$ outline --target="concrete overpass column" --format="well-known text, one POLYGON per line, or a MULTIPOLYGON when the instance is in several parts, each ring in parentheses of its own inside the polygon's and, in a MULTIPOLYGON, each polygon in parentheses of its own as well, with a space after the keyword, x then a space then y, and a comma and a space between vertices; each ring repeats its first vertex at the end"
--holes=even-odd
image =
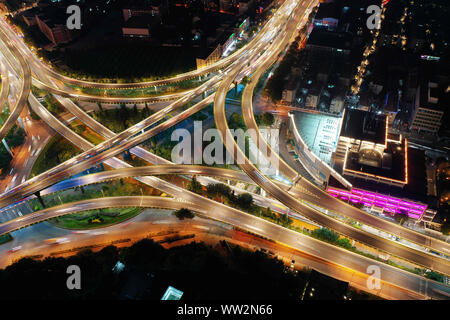
POLYGON ((40 191, 37 191, 35 194, 39 201, 43 207, 44 208, 46 208, 46 206, 40 194, 40 191))

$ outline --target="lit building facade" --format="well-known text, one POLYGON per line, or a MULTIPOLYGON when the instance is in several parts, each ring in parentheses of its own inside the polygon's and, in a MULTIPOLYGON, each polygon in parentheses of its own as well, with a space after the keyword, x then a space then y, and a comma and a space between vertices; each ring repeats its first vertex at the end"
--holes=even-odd
POLYGON ((442 119, 444 112, 443 108, 439 104, 438 93, 439 89, 436 83, 429 82, 425 85, 422 85, 418 87, 416 96, 412 122, 410 128, 411 130, 422 131, 433 134, 437 133, 440 128, 442 119))
POLYGON ((411 218, 420 220, 427 208, 427 206, 423 204, 409 200, 372 192, 361 189, 354 188, 350 191, 332 187, 327 188, 329 194, 344 201, 348 201, 357 204, 362 204, 366 207, 372 208, 377 207, 383 209, 383 211, 394 214, 399 213, 406 213, 411 218))

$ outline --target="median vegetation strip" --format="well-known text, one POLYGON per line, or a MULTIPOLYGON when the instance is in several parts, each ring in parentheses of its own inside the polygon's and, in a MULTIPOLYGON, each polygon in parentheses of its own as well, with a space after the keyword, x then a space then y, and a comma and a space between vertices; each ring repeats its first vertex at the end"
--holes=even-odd
MULTIPOLYGON (((75 188, 49 194, 42 197, 46 207, 56 206, 61 204, 103 197, 114 197, 126 195, 131 196, 138 196, 142 195, 155 196, 160 196, 163 194, 158 190, 141 183, 131 178, 122 178, 124 179, 114 180, 109 182, 94 184, 86 186, 82 186, 75 188)), ((29 201, 30 205, 35 211, 43 209, 42 205, 37 198, 29 201)))
POLYGON ((1 235, 0 238, 0 245, 8 242, 12 240, 13 238, 10 233, 6 233, 8 234, 1 235))
POLYGON ((68 229, 87 229, 100 228, 123 222, 124 221, 134 217, 144 210, 141 208, 128 207, 130 208, 109 208, 94 210, 80 212, 52 219, 50 222, 57 227, 68 229))
POLYGON ((128 89, 124 88, 116 89, 109 89, 89 87, 78 87, 74 85, 70 85, 74 90, 90 95, 96 95, 110 97, 125 97, 129 98, 146 97, 157 96, 182 92, 187 90, 192 89, 202 84, 205 80, 196 80, 198 78, 184 81, 169 85, 159 86, 157 87, 153 86, 142 88, 136 88, 128 89))

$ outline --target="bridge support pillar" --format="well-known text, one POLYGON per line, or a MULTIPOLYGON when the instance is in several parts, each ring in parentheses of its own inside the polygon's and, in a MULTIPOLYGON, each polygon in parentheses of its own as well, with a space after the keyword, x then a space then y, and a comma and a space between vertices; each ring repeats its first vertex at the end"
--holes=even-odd
POLYGON ((43 207, 44 208, 46 208, 46 206, 41 196, 39 191, 38 190, 35 194, 39 201, 43 207))

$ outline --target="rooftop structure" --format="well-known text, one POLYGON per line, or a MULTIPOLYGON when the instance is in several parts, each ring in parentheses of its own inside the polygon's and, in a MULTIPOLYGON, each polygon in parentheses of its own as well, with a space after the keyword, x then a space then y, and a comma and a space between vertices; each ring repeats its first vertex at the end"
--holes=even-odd
POLYGON ((331 164, 331 157, 336 147, 340 126, 340 118, 333 116, 322 114, 318 114, 303 112, 295 112, 295 117, 296 127, 299 128, 299 133, 311 151, 319 157, 323 161, 328 164, 331 164))
POLYGON ((405 213, 410 217, 416 219, 420 219, 427 208, 427 206, 421 203, 413 202, 409 200, 391 196, 381 193, 367 191, 362 189, 354 188, 350 191, 345 190, 333 187, 328 187, 328 193, 334 197, 357 204, 362 204, 367 207, 377 207, 381 208, 385 211, 392 213, 405 213))
POLYGON ((329 30, 335 30, 338 26, 340 14, 340 6, 335 2, 331 2, 327 3, 320 3, 319 8, 316 14, 315 14, 313 22, 315 27, 325 27, 329 30))
POLYGON ((388 138, 388 117, 380 115, 376 113, 352 109, 347 109, 343 119, 341 133, 339 139, 340 149, 343 150, 342 174, 399 186, 403 186, 408 183, 407 161, 408 151, 407 140, 398 135, 398 140, 388 138))
POLYGON ((134 0, 132 1, 127 1, 127 7, 122 9, 123 13, 124 21, 128 21, 130 18, 144 15, 148 15, 153 16, 160 15, 162 10, 162 0, 134 0))
POLYGON ((342 126, 341 137, 352 138, 356 138, 356 139, 370 142, 381 145, 385 145, 386 140, 387 128, 385 118, 385 116, 354 109, 348 109, 343 119, 342 126))
POLYGON ((169 286, 165 292, 161 300, 180 300, 183 294, 183 292, 171 286, 169 286))
POLYGON ((66 43, 72 40, 72 33, 66 26, 67 15, 60 7, 50 8, 52 9, 47 8, 45 12, 41 12, 35 15, 36 23, 43 34, 54 44, 66 43))
POLYGON ((441 121, 445 110, 448 106, 443 106, 441 96, 442 92, 437 83, 431 82, 425 82, 420 85, 417 90, 412 121, 410 126, 412 130, 423 131, 434 134, 437 133, 442 123, 441 121))
POLYGON ((388 117, 365 111, 352 109, 346 109, 341 132, 335 154, 333 156, 335 170, 341 173, 352 185, 351 190, 345 190, 344 186, 335 179, 330 178, 328 185, 328 192, 335 197, 355 203, 360 203, 367 207, 378 208, 391 214, 404 213, 415 219, 421 219, 427 208, 428 199, 427 182, 424 151, 409 147, 407 139, 398 134, 388 133, 388 117))
POLYGON ((153 24, 158 20, 156 17, 147 14, 145 15, 141 15, 133 16, 127 20, 122 28, 122 32, 124 36, 141 37, 150 37, 150 29, 153 24))

